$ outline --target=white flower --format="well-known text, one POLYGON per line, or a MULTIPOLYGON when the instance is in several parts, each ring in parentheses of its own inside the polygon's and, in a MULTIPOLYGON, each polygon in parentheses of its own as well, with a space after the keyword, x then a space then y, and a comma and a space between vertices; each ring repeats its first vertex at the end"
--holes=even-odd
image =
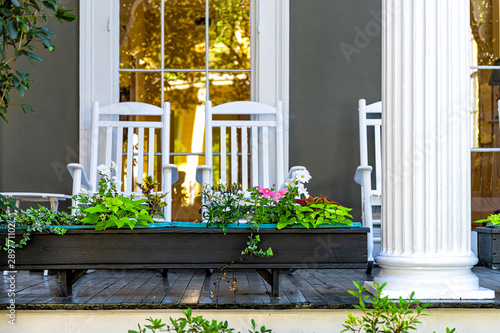
POLYGON ((111 166, 110 170, 116 170, 117 168, 117 164, 113 161, 111 161, 111 166))
POLYGON ((89 192, 90 191, 88 191, 83 188, 81 188, 80 193, 81 196, 87 196, 89 192))
POLYGON ((118 176, 115 176, 111 177, 111 178, 113 182, 116 186, 117 187, 121 187, 122 183, 119 178, 118 176))
POLYGON ((297 185, 298 191, 298 195, 299 193, 298 198, 299 198, 303 195, 308 198, 309 194, 306 188, 305 188, 303 184, 299 184, 297 185))
POLYGON ((99 172, 99 174, 109 176, 111 171, 106 165, 102 164, 98 166, 97 169, 99 172))
POLYGON ((218 185, 223 186, 227 185, 226 184, 226 182, 221 179, 218 180, 218 185))
POLYGON ((298 170, 295 174, 294 179, 298 181, 303 184, 309 182, 309 181, 311 178, 311 176, 308 170, 306 169, 301 169, 303 170, 298 170))

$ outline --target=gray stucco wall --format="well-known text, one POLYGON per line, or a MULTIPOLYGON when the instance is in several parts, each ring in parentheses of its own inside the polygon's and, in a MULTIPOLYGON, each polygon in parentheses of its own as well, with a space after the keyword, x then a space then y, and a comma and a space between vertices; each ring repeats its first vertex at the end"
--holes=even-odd
MULTIPOLYGON (((57 35, 54 39, 55 51, 51 53, 40 46, 37 53, 43 59, 43 63, 22 62, 16 69, 32 73, 30 77, 34 80, 30 89, 20 101, 33 107, 37 112, 24 114, 15 107, 7 113, 8 125, 0 119, 0 191, 29 191, 38 192, 71 193, 71 180, 66 168, 67 162, 78 162, 78 44, 78 22, 60 24, 54 20, 49 20, 46 26, 57 35)), ((64 0, 64 5, 68 8, 78 8, 78 0, 64 0)))
POLYGON ((363 98, 369 103, 381 100, 381 41, 380 22, 381 0, 291 0, 290 32, 291 36, 290 61, 290 165, 304 165, 309 169, 313 177, 308 187, 310 193, 314 195, 325 195, 353 209, 354 220, 361 221, 360 187, 353 181, 354 172, 359 164, 358 99, 363 98))

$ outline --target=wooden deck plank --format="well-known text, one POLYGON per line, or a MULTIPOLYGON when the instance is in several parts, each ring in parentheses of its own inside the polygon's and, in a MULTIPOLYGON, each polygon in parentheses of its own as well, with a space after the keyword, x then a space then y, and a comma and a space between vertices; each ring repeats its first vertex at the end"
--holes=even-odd
POLYGON ((251 270, 239 270, 233 272, 237 280, 237 291, 235 295, 235 300, 237 304, 252 304, 252 300, 251 296, 253 291, 250 282, 249 284, 248 272, 251 270))
POLYGON ((129 276, 124 276, 125 281, 123 283, 123 287, 117 290, 115 294, 114 294, 105 301, 104 300, 103 304, 124 304, 126 299, 132 294, 143 284, 145 279, 148 280, 152 277, 152 272, 148 270, 143 270, 145 271, 141 271, 141 274, 134 278, 128 277, 129 276))
POLYGON ((193 276, 185 290, 180 301, 180 304, 198 304, 202 289, 205 282, 206 273, 204 269, 198 269, 193 276))
POLYGON ((165 295, 161 301, 161 303, 179 304, 180 301, 187 287, 194 275, 196 270, 189 270, 178 270, 181 275, 173 284, 169 292, 165 295))
POLYGON ((292 273, 282 273, 280 276, 280 284, 282 288, 282 292, 287 298, 290 303, 303 303, 307 302, 307 300, 305 296, 301 293, 301 291, 296 288, 295 284, 291 281, 289 275, 292 273))
POLYGON ((212 292, 214 289, 214 284, 216 280, 217 276, 217 274, 215 270, 212 274, 207 274, 205 277, 204 283, 200 295, 198 302, 199 305, 205 305, 216 304, 216 297, 212 298, 211 296, 212 292))
POLYGON ((97 304, 104 303, 110 298, 115 295, 118 291, 125 287, 129 282, 130 284, 130 279, 137 278, 142 274, 138 271, 132 271, 129 276, 114 274, 113 278, 109 278, 109 284, 105 283, 97 286, 100 287, 100 290, 95 289, 95 295, 90 298, 85 304, 97 304))
POLYGON ((316 291, 309 283, 309 282, 303 279, 299 274, 298 270, 288 276, 290 280, 302 294, 306 298, 307 302, 312 303, 327 303, 327 301, 323 298, 321 294, 316 291))
MULTIPOLYGON (((206 275, 204 270, 181 269, 183 270, 170 270, 167 277, 162 277, 157 270, 98 270, 88 274, 75 283, 73 297, 59 297, 57 280, 53 276, 43 277, 42 273, 30 273, 26 271, 20 271, 16 280, 16 288, 19 292, 15 300, 17 309, 94 309, 105 308, 109 309, 136 308, 145 305, 149 308, 182 307, 187 306, 205 308, 332 308, 348 308, 357 302, 356 298, 348 294, 347 290, 353 290, 352 280, 364 281, 373 278, 365 274, 363 269, 338 269, 298 270, 291 274, 282 271, 280 283, 281 298, 270 297, 270 286, 265 283, 261 276, 251 269, 228 269, 227 276, 236 278, 238 290, 236 294, 228 289, 227 283, 223 281, 215 298, 211 300, 210 295, 217 274, 206 275)), ((500 272, 482 267, 473 268, 480 280, 480 285, 496 290, 498 295, 494 302, 483 301, 479 302, 467 301, 455 302, 462 305, 470 303, 469 307, 483 306, 500 308, 500 272)), ((5 307, 10 301, 10 297, 0 296, 0 306, 5 307)), ((5 296, 9 286, 3 279, 0 290, 5 296)))
POLYGON ((174 284, 181 275, 180 273, 175 270, 170 270, 166 276, 162 276, 161 282, 157 284, 143 300, 143 304, 159 304, 165 297, 174 284))

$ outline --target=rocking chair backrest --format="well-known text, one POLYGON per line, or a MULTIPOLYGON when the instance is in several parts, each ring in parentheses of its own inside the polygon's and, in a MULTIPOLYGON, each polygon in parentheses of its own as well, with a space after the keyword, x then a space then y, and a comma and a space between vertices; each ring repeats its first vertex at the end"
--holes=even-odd
POLYGON ((380 195, 381 193, 381 133, 382 121, 381 117, 382 109, 382 103, 381 101, 367 105, 365 100, 360 100, 359 107, 359 115, 360 119, 359 123, 360 137, 360 166, 366 166, 370 165, 374 168, 375 177, 374 188, 372 185, 372 195, 373 193, 372 205, 381 205, 380 195), (374 158, 371 164, 370 164, 368 159, 369 143, 368 133, 373 133, 373 152, 374 158))
POLYGON ((211 102, 207 100, 206 109, 205 151, 206 153, 205 164, 213 168, 213 175, 218 175, 224 182, 241 184, 243 189, 258 185, 265 187, 280 186, 284 181, 284 142, 282 109, 280 100, 276 103, 276 107, 256 102, 241 101, 227 103, 213 107, 211 102), (212 129, 219 129, 219 151, 213 152, 214 143, 212 129), (214 162, 214 156, 219 156, 218 164, 214 162))
MULTIPOLYGON (((101 108, 98 102, 94 102, 92 113, 92 126, 90 170, 90 183, 95 187, 99 179, 97 165, 104 164, 109 167, 112 161, 116 163, 116 174, 123 183, 123 193, 128 194, 141 191, 136 189, 135 182, 143 183, 143 173, 152 176, 160 174, 158 170, 164 165, 169 163, 169 156, 170 104, 166 101, 163 108, 139 102, 128 102, 113 104, 101 108), (147 116, 158 116, 159 120, 145 121, 135 121, 134 118, 141 118, 147 116), (160 145, 154 143, 159 135, 161 139, 160 145), (161 155, 161 161, 154 162, 157 155, 161 155), (147 163, 147 170, 143 169, 147 163), (126 120, 120 120, 126 116, 126 120)), ((161 181, 155 177, 155 181, 161 181)))

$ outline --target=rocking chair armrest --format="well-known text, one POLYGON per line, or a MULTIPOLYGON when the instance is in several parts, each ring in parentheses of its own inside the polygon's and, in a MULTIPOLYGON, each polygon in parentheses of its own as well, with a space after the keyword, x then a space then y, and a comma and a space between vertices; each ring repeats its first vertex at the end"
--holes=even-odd
POLYGON ((73 187, 73 195, 77 194, 79 193, 75 193, 75 188, 81 189, 81 185, 82 186, 86 188, 90 191, 93 191, 93 187, 88 179, 88 178, 82 165, 77 163, 71 163, 67 165, 67 167, 69 172, 72 177, 74 182, 73 187), (75 181, 80 183, 75 185, 75 181), (75 173, 77 174, 76 179, 75 178, 75 173))
POLYGON ((373 167, 366 165, 368 166, 358 166, 358 168, 356 170, 354 177, 355 182, 360 185, 363 185, 363 175, 366 173, 371 174, 373 167))
MULTIPOLYGON (((172 185, 176 183, 179 179, 178 174, 178 167, 174 164, 166 164, 162 166, 163 175, 166 177, 168 172, 170 174, 169 177, 171 177, 171 181, 170 184, 172 185)), ((169 188, 168 191, 170 191, 169 188)))
POLYGON ((203 186, 206 184, 210 184, 210 177, 212 172, 212 168, 210 166, 206 165, 198 165, 196 171, 196 180, 199 184, 203 186))

